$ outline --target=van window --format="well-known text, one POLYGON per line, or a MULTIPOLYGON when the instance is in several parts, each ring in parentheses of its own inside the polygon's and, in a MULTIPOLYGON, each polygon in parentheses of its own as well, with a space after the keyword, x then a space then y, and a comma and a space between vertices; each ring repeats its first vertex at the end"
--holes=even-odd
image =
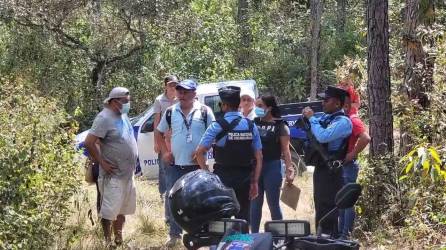
POLYGON ((215 96, 206 96, 204 99, 205 105, 209 106, 212 110, 214 114, 216 119, 223 117, 223 113, 221 112, 220 105, 220 97, 217 95, 213 95, 215 96))
POLYGON ((154 125, 153 127, 154 123, 153 125, 154 122, 155 114, 152 114, 144 123, 141 127, 141 133, 146 133, 155 131, 154 130, 154 125))

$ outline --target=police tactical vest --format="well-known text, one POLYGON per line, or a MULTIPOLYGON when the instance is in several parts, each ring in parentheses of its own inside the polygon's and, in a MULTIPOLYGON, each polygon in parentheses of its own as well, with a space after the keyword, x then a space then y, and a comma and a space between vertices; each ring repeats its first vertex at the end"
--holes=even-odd
MULTIPOLYGON (((326 166, 327 164, 324 159, 320 154, 311 143, 306 146, 304 161, 308 165, 322 166, 326 166)), ((347 153, 348 145, 348 141, 349 137, 345 137, 340 146, 337 150, 333 151, 328 151, 328 143, 321 143, 322 146, 328 154, 327 158, 331 161, 341 160, 340 161, 344 160, 347 153)), ((345 116, 348 118, 343 111, 338 111, 326 119, 318 121, 323 128, 327 128, 334 119, 339 116, 345 116)))
POLYGON ((274 124, 261 121, 257 116, 254 120, 254 122, 257 126, 261 140, 262 144, 262 150, 263 160, 267 161, 276 160, 280 160, 282 152, 281 151, 280 136, 280 132, 281 126, 284 126, 282 120, 274 120, 274 124))
POLYGON ((216 164, 218 164, 227 167, 245 167, 249 168, 253 166, 254 158, 254 151, 252 147, 253 135, 253 123, 248 119, 239 117, 229 123, 224 119, 220 119, 216 121, 223 129, 216 137, 217 142, 225 136, 227 136, 224 146, 220 146, 214 145, 214 157, 216 164), (235 128, 243 118, 248 122, 248 130, 235 130, 235 128))

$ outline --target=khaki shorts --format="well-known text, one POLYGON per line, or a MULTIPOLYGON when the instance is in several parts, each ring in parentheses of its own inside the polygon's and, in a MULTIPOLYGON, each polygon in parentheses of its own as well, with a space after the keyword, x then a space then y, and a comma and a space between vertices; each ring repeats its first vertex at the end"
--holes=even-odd
POLYGON ((101 194, 101 206, 99 215, 101 218, 114 221, 118 215, 127 215, 134 214, 136 209, 136 191, 133 178, 123 180, 115 177, 111 177, 99 177, 98 182, 99 190, 101 194))

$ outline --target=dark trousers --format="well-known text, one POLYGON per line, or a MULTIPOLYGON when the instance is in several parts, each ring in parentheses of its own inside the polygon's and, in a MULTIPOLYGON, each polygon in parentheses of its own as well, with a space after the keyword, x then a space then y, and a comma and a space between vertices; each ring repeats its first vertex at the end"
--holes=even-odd
POLYGON ((251 175, 252 168, 246 167, 224 166, 215 163, 214 168, 214 173, 219 177, 222 182, 226 187, 234 189, 237 199, 240 205, 240 209, 239 213, 235 216, 237 219, 241 219, 245 220, 249 223, 250 213, 250 204, 249 195, 251 175))
MULTIPOLYGON (((331 171, 328 167, 324 166, 316 166, 313 176, 314 195, 314 199, 316 216, 316 227, 318 226, 320 221, 322 217, 335 207, 335 197, 337 192, 341 189, 343 185, 342 170, 338 170, 335 172, 331 171)), ((333 237, 337 237, 338 231, 338 211, 336 211, 325 219, 321 225, 322 233, 330 235, 333 237)))

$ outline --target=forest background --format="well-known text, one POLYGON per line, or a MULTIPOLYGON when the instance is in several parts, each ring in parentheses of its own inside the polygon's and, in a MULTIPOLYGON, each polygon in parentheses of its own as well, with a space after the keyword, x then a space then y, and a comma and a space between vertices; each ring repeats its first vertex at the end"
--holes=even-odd
POLYGON ((362 167, 360 181, 365 190, 358 205, 359 221, 356 237, 371 242, 399 239, 408 246, 444 247, 446 231, 446 138, 446 111, 443 104, 446 97, 446 44, 445 35, 446 13, 445 2, 440 0, 323 0, 167 0, 0 0, 0 248, 46 248, 53 245, 59 234, 65 232, 66 219, 77 208, 72 199, 79 193, 82 167, 73 148, 74 134, 89 128, 95 115, 101 108, 101 101, 113 86, 127 86, 132 94, 132 116, 141 113, 162 91, 162 78, 168 74, 175 74, 182 78, 196 78, 200 83, 239 79, 255 79, 262 93, 268 92, 277 95, 282 103, 304 101, 329 85, 335 84, 346 77, 351 77, 363 100, 359 115, 369 124, 372 141, 369 152, 361 158, 362 167))

